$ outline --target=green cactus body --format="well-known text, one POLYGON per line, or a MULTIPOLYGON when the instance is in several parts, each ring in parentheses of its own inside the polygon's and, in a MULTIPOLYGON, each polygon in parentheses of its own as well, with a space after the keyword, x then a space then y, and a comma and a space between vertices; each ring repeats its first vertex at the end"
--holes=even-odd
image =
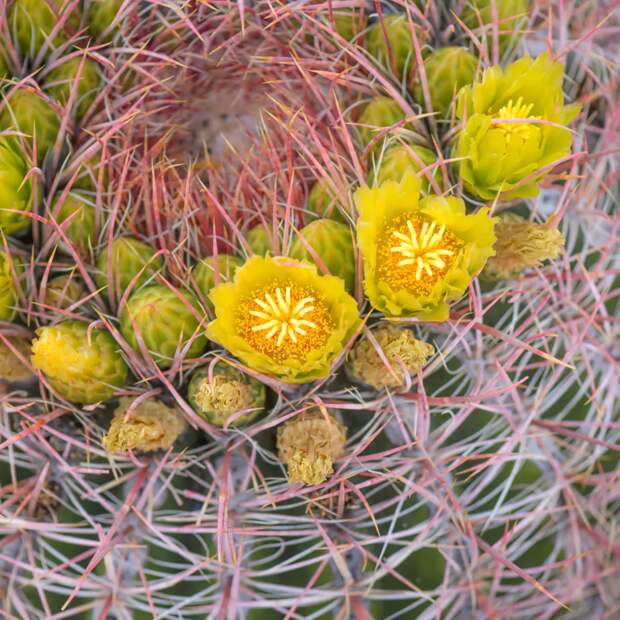
POLYGON ((218 362, 213 368, 210 376, 209 367, 202 367, 193 374, 188 387, 188 401, 197 413, 211 423, 220 427, 224 426, 227 420, 238 412, 246 409, 250 411, 236 418, 230 424, 234 426, 243 425, 253 420, 264 410, 266 395, 266 390, 264 385, 258 381, 224 362, 218 362))
POLYGON ((270 255, 273 251, 273 246, 270 235, 263 224, 259 224, 248 231, 246 235, 246 240, 253 253, 261 256, 270 255))
MULTIPOLYGON (((59 0, 13 0, 9 10, 8 19, 11 30, 23 55, 33 58, 38 54, 60 17, 60 12, 63 2, 59 0)), ((74 30, 78 29, 80 20, 79 11, 73 9, 65 24, 74 30)), ((54 38, 50 45, 52 49, 62 44, 65 39, 65 33, 59 32, 54 38)))
MULTIPOLYGON (((144 288, 136 292, 130 297, 122 311, 120 317, 122 334, 133 349, 140 352, 136 331, 140 333, 146 347, 159 367, 166 368, 171 366, 177 350, 185 346, 188 340, 198 332, 202 332, 199 317, 203 314, 198 303, 189 291, 174 292, 164 285, 155 284, 144 288), (187 306, 192 305, 194 312, 187 306)), ((207 342, 205 336, 201 333, 193 339, 185 355, 189 358, 197 357, 204 351, 207 342)))
POLYGON ((392 126, 406 118, 406 115, 398 103, 389 97, 381 96, 377 96, 370 100, 363 110, 359 118, 359 134, 363 145, 367 146, 373 138, 382 128, 392 126))
POLYGON ((366 28, 366 15, 364 11, 359 9, 341 9, 337 12, 334 12, 333 21, 336 31, 339 35, 347 40, 351 41, 366 28))
MULTIPOLYGON (((424 66, 433 111, 438 112, 443 116, 447 114, 460 88, 473 82, 478 64, 477 58, 465 48, 459 47, 447 47, 436 50, 425 59, 424 66)), ((417 84, 414 90, 414 95, 418 103, 424 107, 425 101, 421 84, 417 84)))
MULTIPOLYGON (((366 39, 366 47, 369 53, 376 58, 381 65, 396 71, 396 76, 399 80, 404 76, 405 72, 409 73, 415 68, 415 50, 407 14, 383 16, 383 24, 379 20, 369 29, 366 39)), ((418 28, 416 34, 421 48, 426 38, 423 32, 418 28)))
MULTIPOLYGON (((434 163, 436 160, 435 154, 427 148, 417 145, 394 145, 386 150, 382 156, 380 164, 375 176, 375 185, 379 185, 389 180, 399 182, 401 181, 407 172, 412 171, 416 174, 424 168, 434 163), (412 152, 418 157, 416 158, 412 153, 412 152)), ((421 191, 428 193, 430 184, 429 183, 428 177, 425 173, 424 175, 419 175, 422 181, 421 191)), ((431 174, 436 175, 438 171, 438 167, 431 174)))
POLYGON ((43 159, 48 150, 55 144, 60 127, 60 120, 56 112, 45 100, 31 90, 20 89, 14 91, 6 102, 0 114, 0 130, 14 129, 24 134, 34 141, 36 135, 37 150, 40 155, 39 160, 43 159))
POLYGON ((58 210, 56 216, 57 223, 61 224, 70 217, 73 216, 72 220, 64 229, 65 234, 76 248, 82 251, 88 251, 93 245, 95 237, 95 228, 96 212, 95 208, 87 199, 84 195, 75 192, 67 195, 58 210))
POLYGON ((197 290, 209 307, 212 307, 209 297, 210 290, 217 284, 230 281, 234 278, 236 270, 244 263, 241 259, 235 256, 224 254, 218 254, 217 260, 212 256, 203 259, 196 264, 192 271, 192 279, 197 290))
POLYGON ((32 219, 23 213, 32 211, 32 181, 25 178, 29 170, 29 166, 20 149, 20 144, 16 140, 0 135, 0 232, 9 235, 30 228, 32 219))
POLYGON ((16 314, 15 308, 18 298, 17 291, 13 271, 18 278, 22 270, 18 264, 7 252, 1 251, 0 254, 0 320, 5 321, 12 321, 16 314))
POLYGON ((11 72, 9 68, 9 65, 7 61, 4 49, 0 45, 0 86, 5 78, 9 77, 11 72))
POLYGON ((70 402, 87 404, 109 399, 115 393, 116 389, 125 383, 128 373, 128 368, 119 351, 119 347, 112 336, 103 329, 90 330, 87 323, 70 320, 51 326, 42 327, 37 330, 37 336, 32 345, 32 355, 31 359, 33 366, 43 372, 49 383, 58 394, 70 402))
MULTIPOLYGON (((132 237, 120 237, 112 242, 111 248, 112 252, 112 285, 117 294, 122 293, 128 288, 134 277, 140 273, 134 285, 134 290, 144 285, 155 273, 163 268, 163 262, 160 256, 155 257, 156 252, 148 245, 132 237)), ((103 288, 110 284, 108 280, 108 245, 99 256, 97 262, 97 272, 95 276, 95 280, 98 287, 103 288)))
POLYGON ((78 57, 69 60, 58 66, 48 73, 45 79, 45 88, 49 94, 62 104, 66 104, 70 97, 72 89, 79 71, 80 78, 76 88, 74 107, 75 115, 78 120, 82 118, 91 106, 101 85, 101 79, 95 62, 87 58, 82 64, 82 59, 78 57))
POLYGON ((352 233, 348 226, 333 220, 319 219, 307 225, 300 231, 299 236, 294 239, 289 253, 292 258, 303 260, 316 264, 314 259, 306 244, 311 247, 331 274, 339 277, 343 280, 348 291, 353 292, 355 284, 355 256, 352 239, 352 233), (300 236, 306 241, 305 245, 300 236))
POLYGON ((488 40, 487 45, 492 45, 492 30, 490 26, 493 22, 493 1, 496 7, 499 29, 499 47, 501 52, 505 51, 512 43, 518 41, 521 36, 514 32, 526 27, 530 4, 529 0, 469 0, 462 13, 462 20, 468 27, 474 30, 484 27, 484 32, 488 40))
POLYGON ((114 29, 110 27, 113 23, 122 5, 123 0, 90 0, 87 12, 87 17, 90 30, 94 37, 107 41, 112 39, 114 35, 114 29))

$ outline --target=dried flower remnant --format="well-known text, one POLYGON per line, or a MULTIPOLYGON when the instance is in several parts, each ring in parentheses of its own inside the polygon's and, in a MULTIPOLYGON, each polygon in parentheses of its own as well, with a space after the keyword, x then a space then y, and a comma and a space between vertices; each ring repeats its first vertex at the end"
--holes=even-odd
POLYGON ((278 427, 277 433, 278 458, 287 466, 289 482, 293 484, 299 483, 313 485, 319 484, 328 478, 333 472, 333 462, 343 454, 346 440, 346 428, 332 415, 322 408, 305 412, 295 417, 278 427))
POLYGON ((461 160, 457 163, 466 191, 484 200, 494 200, 498 195, 503 199, 536 196, 540 182, 549 171, 554 162, 561 160, 570 154, 573 136, 567 126, 579 112, 579 105, 565 106, 562 88, 563 66, 544 53, 534 60, 526 56, 509 65, 505 70, 498 66, 491 67, 484 72, 482 79, 462 88, 458 94, 457 115, 464 123, 457 137, 453 155, 461 160))
POLYGON ((210 338, 226 348, 253 369, 290 383, 302 383, 323 377, 328 373, 331 365, 360 324, 355 300, 347 294, 342 280, 334 276, 320 276, 313 265, 281 257, 272 258, 253 256, 237 271, 234 282, 221 284, 213 289, 210 296, 215 308, 216 319, 209 324, 207 333, 210 338))
POLYGON ((12 383, 29 380, 33 375, 32 369, 22 361, 15 351, 19 353, 24 360, 29 360, 30 354, 30 343, 26 338, 11 337, 7 339, 10 343, 10 348, 4 341, 0 340, 0 382, 12 383))
POLYGON ((441 321, 448 319, 449 309, 448 302, 460 298, 471 281, 483 267, 488 257, 492 255, 495 236, 493 232, 494 220, 488 217, 489 208, 483 208, 473 215, 467 215, 463 201, 454 197, 443 197, 431 195, 419 200, 420 178, 409 172, 400 183, 388 181, 376 188, 362 187, 357 191, 355 197, 360 215, 357 225, 358 245, 363 257, 365 292, 374 308, 389 316, 414 316, 423 320, 441 321))
POLYGON ((528 268, 539 266, 545 261, 555 259, 563 252, 565 240, 561 232, 545 224, 541 224, 529 221, 513 213, 506 213, 499 216, 499 220, 496 226, 497 241, 494 246, 495 256, 489 259, 482 273, 487 280, 507 280, 517 277, 528 268))
POLYGON ((212 369, 205 367, 199 369, 193 374, 188 387, 188 400, 196 412, 212 424, 222 427, 231 419, 230 424, 234 426, 245 424, 249 422, 264 411, 266 393, 265 386, 260 382, 225 362, 218 362, 212 369), (234 415, 242 411, 246 412, 238 416, 234 415))
POLYGON ((358 381, 377 389, 387 388, 402 389, 408 385, 408 378, 421 370, 435 350, 433 346, 415 338, 411 330, 391 325, 381 325, 371 331, 374 342, 369 338, 362 338, 354 347, 349 357, 349 368, 353 377, 358 381))
POLYGON ((157 450, 166 450, 170 448, 187 427, 181 411, 154 399, 145 400, 133 407, 134 400, 125 397, 120 399, 119 405, 115 411, 109 430, 102 440, 103 447, 109 453, 121 453, 131 451, 149 452, 157 450))
POLYGON ((98 402, 112 397, 117 388, 124 384, 128 375, 128 368, 119 351, 119 347, 109 333, 102 329, 90 329, 87 323, 71 320, 52 326, 41 327, 37 331, 37 338, 33 341, 31 361, 33 367, 42 371, 53 388, 61 396, 71 402, 86 404, 98 402))

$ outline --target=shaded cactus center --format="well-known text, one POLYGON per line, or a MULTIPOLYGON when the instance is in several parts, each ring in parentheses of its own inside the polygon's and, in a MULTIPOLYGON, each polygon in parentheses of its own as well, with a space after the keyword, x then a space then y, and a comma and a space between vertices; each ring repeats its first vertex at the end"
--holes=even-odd
POLYGON ((241 305, 239 316, 242 334, 252 347, 279 361, 291 358, 299 359, 309 352, 324 346, 332 326, 332 320, 326 303, 318 292, 306 287, 276 284, 257 292, 246 302, 241 305))
POLYGON ((404 215, 396 218, 385 227, 380 237, 377 254, 377 263, 380 277, 394 288, 405 288, 413 292, 427 294, 431 288, 448 270, 462 244, 444 225, 439 226, 436 222, 404 215))
POLYGON ((513 137, 518 136, 524 140, 528 138, 532 131, 537 129, 533 124, 526 121, 524 119, 540 120, 541 116, 533 116, 530 114, 533 107, 533 103, 527 104, 523 103, 523 98, 519 97, 515 104, 511 98, 508 103, 499 109, 498 116, 499 119, 509 119, 508 122, 496 122, 496 127, 502 130, 505 137, 506 143, 509 143, 513 137))

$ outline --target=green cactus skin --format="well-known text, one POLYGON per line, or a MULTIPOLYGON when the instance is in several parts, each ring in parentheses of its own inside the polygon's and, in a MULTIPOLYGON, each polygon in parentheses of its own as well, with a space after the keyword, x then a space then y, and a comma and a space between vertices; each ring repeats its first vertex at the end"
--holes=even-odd
MULTIPOLYGON (((397 73, 396 77, 400 79, 404 76, 406 69, 408 73, 415 68, 415 50, 407 14, 401 14, 397 15, 387 15, 383 17, 383 26, 379 20, 369 29, 366 38, 366 47, 369 53, 384 67, 395 68, 397 73), (391 67, 391 58, 394 59, 395 67, 391 67), (390 54, 386 41, 385 32, 389 43, 390 54)), ((415 29, 421 48, 425 39, 424 33, 419 29, 415 29)))
MULTIPOLYGON (((86 192, 95 193, 97 192, 97 184, 99 177, 99 173, 101 166, 101 154, 97 152, 91 159, 80 166, 80 170, 76 179, 72 186, 72 190, 81 190, 86 192)), ((104 167, 102 181, 103 187, 107 186, 108 180, 107 167, 104 167)))
MULTIPOLYGON (((45 78, 44 87, 51 96, 64 105, 69 100, 72 88, 82 63, 82 58, 72 58, 50 71, 45 78)), ((96 97, 101 85, 101 79, 95 62, 88 58, 83 61, 74 104, 75 116, 78 121, 86 114, 96 97)))
MULTIPOLYGON (((520 36, 513 33, 526 26, 530 7, 530 0, 495 0, 496 11, 499 24, 499 47, 501 54, 512 44, 520 39, 520 36)), ((493 21, 492 0, 469 0, 462 12, 462 21, 471 29, 475 30, 487 25, 486 34, 488 47, 491 48, 493 38, 492 29, 488 27, 493 21)))
POLYGON ((365 11, 358 9, 341 9, 333 14, 333 21, 336 32, 345 39, 351 41, 365 29, 367 21, 365 11))
POLYGON ((117 389, 125 383, 128 375, 128 367, 120 354, 118 345, 110 334, 102 329, 90 329, 87 323, 72 320, 62 322, 53 326, 40 327, 37 331, 37 338, 33 341, 31 361, 34 367, 42 371, 49 383, 58 394, 70 402, 85 404, 90 404, 111 398, 117 389))
POLYGON ((54 277, 48 281, 45 290, 44 302, 45 306, 65 310, 78 302, 84 298, 86 294, 85 288, 74 274, 68 274, 54 277))
MULTIPOLYGON (((465 48, 459 47, 446 47, 434 51, 424 60, 424 65, 433 111, 438 112, 443 116, 448 112, 460 88, 472 82, 475 76, 478 63, 477 58, 465 48)), ((415 100, 425 108, 425 101, 421 84, 417 84, 414 90, 415 100)))
POLYGON ((55 143, 60 127, 60 120, 56 112, 45 100, 31 90, 20 89, 12 92, 0 115, 0 130, 14 129, 24 134, 34 141, 35 134, 38 154, 40 162, 48 151, 55 143))
MULTIPOLYGON (((163 269, 163 262, 160 256, 155 257, 156 252, 148 245, 132 237, 120 237, 112 242, 112 285, 116 293, 123 293, 129 286, 133 278, 142 271, 134 284, 134 289, 140 288, 158 271, 163 269)), ((95 280, 98 287, 104 289, 108 284, 108 246, 106 246, 99 256, 96 265, 97 269, 95 280)))
MULTIPOLYGON (((200 322, 197 317, 203 314, 195 297, 189 291, 174 292, 166 286, 156 284, 144 288, 136 292, 130 297, 122 311, 120 318, 121 332, 128 343, 136 351, 140 351, 136 334, 138 330, 146 347, 159 367, 166 368, 171 366, 178 347, 183 347, 199 328, 200 322), (186 304, 191 304, 196 312, 191 311, 186 304), (180 300, 179 295, 185 298, 180 300)), ((207 342, 205 336, 200 333, 193 341, 186 354, 188 358, 197 357, 205 350, 207 342)))
POLYGON ((115 33, 114 29, 107 30, 114 21, 122 5, 123 0, 90 0, 87 11, 87 18, 89 25, 90 31, 94 37, 101 40, 108 41, 112 39, 115 33))
MULTIPOLYGON (((338 197, 334 195, 330 187, 324 179, 318 179, 312 187, 308 195, 307 210, 320 218, 328 218, 342 223, 346 223, 346 219, 338 205, 343 206, 339 201, 338 197)), ((344 205, 344 211, 350 212, 348 205, 344 205)))
POLYGON ((381 96, 377 96, 370 100, 363 110, 359 118, 359 134, 363 145, 366 147, 380 130, 380 128, 391 126, 406 118, 406 115, 398 103, 389 97, 381 96))
POLYGON ((9 68, 9 64, 6 59, 6 55, 4 49, 0 44, 0 86, 3 83, 4 79, 10 76, 11 72, 9 68))
POLYGON ((64 229, 65 234, 76 248, 82 251, 87 251, 92 247, 95 239, 95 231, 96 211, 95 207, 91 204, 85 196, 77 192, 74 192, 67 195, 58 210, 56 216, 57 223, 61 224, 71 216, 77 212, 71 221, 64 229))
POLYGON ((6 252, 0 251, 0 320, 5 321, 11 321, 15 318, 16 312, 15 306, 16 306, 18 299, 16 284, 13 276, 12 269, 15 271, 15 274, 18 278, 22 270, 18 263, 6 252))
MULTIPOLYGON (((355 284, 355 256, 352 239, 352 233, 348 226, 333 220, 325 219, 319 219, 307 225, 300 231, 299 236, 304 238, 307 244, 312 247, 317 255, 331 274, 339 277, 343 280, 348 291, 353 292, 355 284)), ((292 242, 289 254, 294 259, 303 260, 316 264, 311 253, 300 238, 296 237, 292 242)))
POLYGON ((188 386, 188 400, 197 414, 216 426, 223 427, 227 419, 240 410, 253 408, 257 409, 236 418, 230 425, 237 426, 250 422, 263 412, 265 404, 266 394, 265 386, 258 381, 224 362, 218 362, 212 369, 212 382, 209 381, 209 366, 203 367, 194 372, 188 386))
POLYGON ((263 224, 259 224, 251 229, 246 234, 246 240, 251 249, 254 254, 261 256, 271 255, 273 252, 273 246, 270 235, 263 224))
MULTIPOLYGON (((12 32, 21 52, 25 56, 32 58, 36 57, 59 19, 63 2, 59 0, 13 0, 9 8, 8 21, 12 32), (56 12, 51 8, 49 4, 56 6, 56 12)), ((79 11, 75 8, 64 24, 74 30, 78 29, 80 20, 79 11)), ((62 44, 65 39, 64 33, 59 32, 51 43, 50 48, 52 49, 62 44)))
POLYGON ((29 170, 29 166, 21 151, 19 143, 10 137, 0 136, 0 231, 6 235, 10 235, 30 228, 32 220, 23 213, 32 211, 32 180, 23 181, 29 170))
POLYGON ((236 271, 244 262, 238 257, 226 254, 218 254, 217 259, 217 269, 215 266, 215 257, 211 256, 203 259, 196 264, 192 271, 192 279, 197 290, 210 308, 212 307, 209 297, 210 290, 216 285, 215 275, 217 270, 218 278, 217 284, 233 280, 236 271))
MULTIPOLYGON (((380 164, 375 176, 375 185, 379 185, 388 180, 400 182, 407 171, 412 171, 417 174, 422 168, 430 165, 436 161, 436 157, 434 153, 427 148, 417 145, 396 145, 389 148, 383 153, 380 164), (414 152, 422 162, 423 166, 411 155, 410 151, 414 152)), ((420 175, 422 182, 421 190, 424 192, 429 192, 429 182, 426 175, 420 175)), ((433 175, 437 175, 438 169, 434 169, 433 175)))

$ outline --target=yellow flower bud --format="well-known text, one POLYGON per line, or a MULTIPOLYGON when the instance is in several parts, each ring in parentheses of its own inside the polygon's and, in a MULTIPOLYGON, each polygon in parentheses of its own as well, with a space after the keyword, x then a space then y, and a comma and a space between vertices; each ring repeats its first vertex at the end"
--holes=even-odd
POLYGON ((564 246, 564 238, 561 232, 546 225, 529 221, 513 213, 506 213, 501 215, 495 229, 497 238, 494 247, 496 254, 488 260, 483 272, 484 277, 488 280, 504 280, 516 277, 529 267, 539 266, 543 261, 556 258, 562 253, 564 246))
POLYGON ((288 468, 289 483, 319 484, 328 478, 333 472, 333 462, 343 454, 346 437, 346 429, 340 422, 325 410, 317 408, 299 415, 278 427, 277 434, 278 457, 288 468))
POLYGON ((128 450, 145 452, 170 448, 187 427, 186 423, 180 410, 170 407, 159 401, 152 399, 146 400, 140 403, 128 413, 130 407, 134 401, 130 398, 121 398, 107 434, 103 438, 102 443, 105 450, 109 453, 127 452, 128 450))
POLYGON ((355 379, 376 389, 387 388, 401 389, 406 387, 407 379, 405 372, 410 376, 420 371, 435 349, 432 345, 416 339, 410 330, 392 325, 382 325, 372 330, 372 335, 377 345, 368 338, 361 339, 352 350, 349 361, 349 369, 355 379), (380 351, 383 355, 385 360, 381 357, 380 351))

